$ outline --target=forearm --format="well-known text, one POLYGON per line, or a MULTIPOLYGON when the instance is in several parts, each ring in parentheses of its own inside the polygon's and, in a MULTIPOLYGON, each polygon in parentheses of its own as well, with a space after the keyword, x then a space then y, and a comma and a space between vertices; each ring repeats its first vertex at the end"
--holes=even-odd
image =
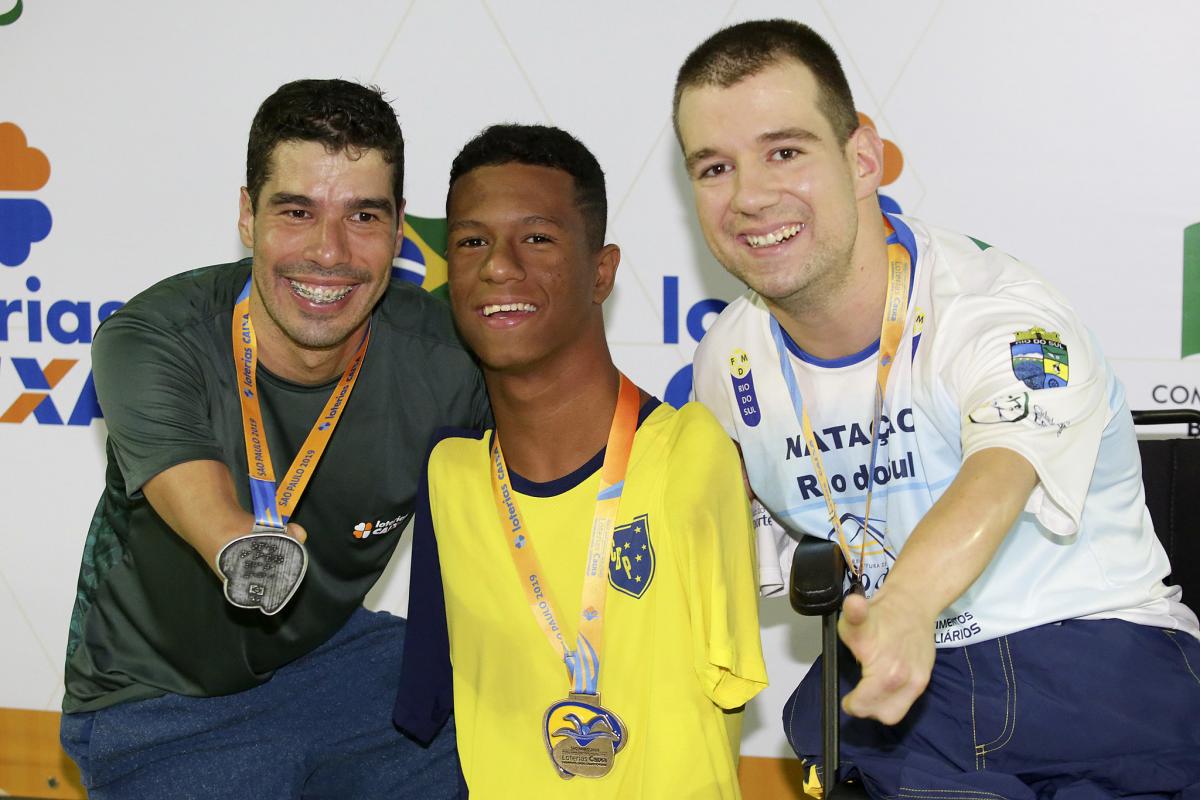
POLYGON ((216 559, 221 548, 230 541, 251 532, 255 518, 239 504, 230 472, 226 465, 217 461, 201 460, 181 463, 154 476, 143 486, 143 492, 153 508, 168 525, 202 556, 207 566, 217 574, 216 559))
POLYGON ((975 453, 964 462, 959 474, 910 535, 876 599, 904 605, 932 625, 938 614, 966 591, 985 569, 1023 508, 1037 482, 1036 471, 1022 455, 1004 448, 989 448, 975 453))
POLYGON ((1036 485, 1037 475, 1031 464, 1014 451, 991 447, 968 457, 952 484, 913 530, 885 582, 869 603, 859 596, 846 597, 839 625, 840 636, 863 667, 862 681, 843 699, 843 707, 850 715, 875 718, 889 725, 899 722, 928 683, 934 660, 933 626, 938 614, 970 587, 987 566, 1036 485))

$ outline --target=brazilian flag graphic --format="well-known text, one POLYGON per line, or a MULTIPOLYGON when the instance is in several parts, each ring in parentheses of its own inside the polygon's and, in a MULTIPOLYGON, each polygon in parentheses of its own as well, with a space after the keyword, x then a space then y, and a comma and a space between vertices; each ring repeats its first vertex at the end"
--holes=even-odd
POLYGON ((392 278, 414 283, 443 299, 447 299, 447 264, 444 256, 447 242, 447 227, 445 218, 427 218, 406 214, 404 220, 406 226, 399 256, 393 261, 392 278))

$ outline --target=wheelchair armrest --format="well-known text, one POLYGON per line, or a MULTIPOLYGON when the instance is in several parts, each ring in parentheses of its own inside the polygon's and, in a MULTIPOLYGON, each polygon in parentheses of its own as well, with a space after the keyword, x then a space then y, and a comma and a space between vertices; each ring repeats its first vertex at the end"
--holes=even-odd
POLYGON ((1200 423, 1200 410, 1185 408, 1169 409, 1135 410, 1131 412, 1134 425, 1183 424, 1190 424, 1200 423))
POLYGON ((792 561, 789 599, 794 610, 800 614, 808 616, 820 616, 839 610, 841 606, 846 569, 845 561, 840 547, 834 542, 803 536, 796 547, 792 561))

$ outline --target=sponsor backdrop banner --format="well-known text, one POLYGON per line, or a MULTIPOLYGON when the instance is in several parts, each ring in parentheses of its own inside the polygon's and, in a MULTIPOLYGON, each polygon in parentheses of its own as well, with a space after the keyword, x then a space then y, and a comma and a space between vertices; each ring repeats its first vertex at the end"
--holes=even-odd
MULTIPOLYGON (((783 0, 557 3, 522 0, 363 0, 350 6, 325 2, 87 3, 0 0, 0 384, 0 654, 0 707, 55 711, 62 697, 62 661, 81 548, 102 483, 105 428, 90 374, 89 344, 98 324, 133 294, 170 273, 243 256, 235 228, 248 127, 258 103, 284 80, 342 76, 381 85, 393 101, 406 132, 409 239, 395 271, 432 289, 444 283, 444 201, 449 162, 467 138, 494 121, 548 122, 571 130, 595 151, 608 176, 611 238, 625 254, 606 319, 616 359, 635 381, 673 404, 689 396, 693 348, 720 309, 742 290, 709 256, 692 216, 690 193, 669 121, 674 71, 691 48, 725 22, 784 15, 809 23, 832 42, 842 57, 860 109, 888 140, 885 195, 892 207, 989 242, 1035 265, 1069 297, 1115 363, 1134 408, 1200 407, 1200 158, 1200 111, 1192 84, 1200 69, 1200 5, 1185 0, 985 3, 783 0)), ((778 723, 782 704, 820 647, 817 625, 794 616, 783 599, 763 602, 763 633, 772 684, 752 705, 742 751, 763 757, 789 754, 778 723)), ((403 612, 407 563, 399 558, 371 603, 403 612)), ((356 535, 400 535, 393 520, 371 520, 356 535)))

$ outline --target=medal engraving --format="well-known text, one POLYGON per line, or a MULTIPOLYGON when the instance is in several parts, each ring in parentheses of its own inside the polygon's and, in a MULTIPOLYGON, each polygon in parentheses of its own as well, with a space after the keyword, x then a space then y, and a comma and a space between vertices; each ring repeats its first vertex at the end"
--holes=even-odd
POLYGON ((266 615, 273 615, 282 609, 295 593, 305 573, 307 565, 307 553, 302 544, 277 529, 256 525, 252 533, 234 540, 224 546, 218 556, 218 567, 223 578, 225 598, 233 605, 242 608, 256 608, 266 615))
POLYGON ((608 774, 614 766, 616 755, 627 744, 628 732, 624 724, 617 715, 601 706, 597 695, 571 693, 567 700, 554 703, 546 712, 543 722, 544 739, 548 752, 558 774, 565 780, 574 777, 601 778, 608 774))

